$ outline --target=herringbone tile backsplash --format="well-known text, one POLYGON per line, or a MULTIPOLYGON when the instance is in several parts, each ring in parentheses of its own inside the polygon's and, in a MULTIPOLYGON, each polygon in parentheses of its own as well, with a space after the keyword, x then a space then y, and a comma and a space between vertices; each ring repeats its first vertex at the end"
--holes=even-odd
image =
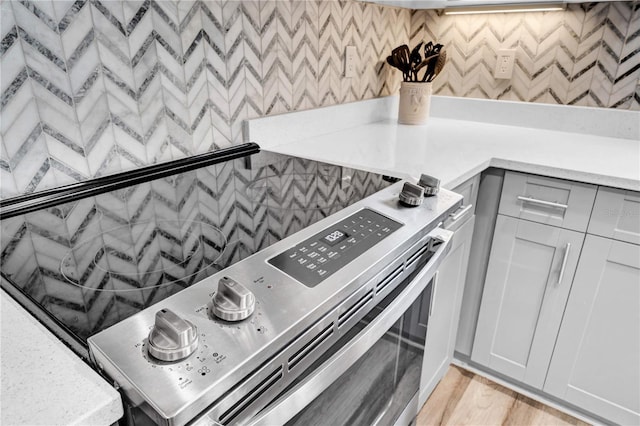
POLYGON ((4 198, 189 155, 241 142, 242 119, 365 99, 397 92, 400 75, 383 62, 393 47, 403 43, 434 39, 446 45, 450 60, 436 83, 436 94, 634 109, 640 109, 639 75, 640 7, 638 2, 572 4, 565 12, 450 17, 431 11, 412 11, 349 0, 331 1, 214 1, 10 0, 0 3, 1 117, 0 196, 4 198), (498 47, 517 48, 517 63, 512 81, 494 80, 492 74, 498 47), (343 79, 342 56, 346 45, 355 45, 358 55, 357 78, 343 79))
POLYGON ((433 11, 415 11, 412 15, 411 34, 412 46, 423 40, 438 40, 447 46, 448 63, 443 72, 434 82, 434 93, 443 95, 599 107, 640 110, 640 1, 617 1, 600 3, 569 4, 564 12, 551 12, 449 16, 433 11), (512 80, 495 80, 493 76, 498 49, 516 49, 516 63, 512 80))

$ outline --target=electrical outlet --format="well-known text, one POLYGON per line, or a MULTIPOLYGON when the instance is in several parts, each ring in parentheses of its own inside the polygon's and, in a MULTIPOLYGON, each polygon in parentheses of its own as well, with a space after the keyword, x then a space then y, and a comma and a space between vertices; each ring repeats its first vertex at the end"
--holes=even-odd
POLYGON ((513 49, 500 49, 497 53, 497 58, 496 67, 494 73, 494 77, 497 79, 509 79, 512 77, 516 51, 513 49))
POLYGON ((350 78, 356 76, 356 70, 357 52, 355 46, 346 46, 345 51, 345 66, 344 73, 345 77, 350 78))

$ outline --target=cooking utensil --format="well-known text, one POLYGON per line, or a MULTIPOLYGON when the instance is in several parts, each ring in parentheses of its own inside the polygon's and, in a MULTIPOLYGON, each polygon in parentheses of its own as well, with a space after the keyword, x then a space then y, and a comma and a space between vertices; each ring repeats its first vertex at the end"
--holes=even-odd
POLYGON ((386 58, 387 63, 393 67, 402 71, 401 66, 397 61, 397 59, 396 55, 393 54, 393 50, 391 55, 386 58))
POLYGON ((434 44, 433 46, 433 42, 429 41, 424 47, 424 57, 426 58, 433 55, 434 54, 433 50, 434 44))
POLYGON ((403 81, 410 81, 411 66, 410 57, 410 52, 409 47, 405 44, 397 47, 392 52, 392 56, 397 65, 397 68, 400 69, 403 74, 403 81))
POLYGON ((446 57, 447 57, 446 51, 441 51, 437 58, 436 65, 435 63, 433 75, 430 78, 429 82, 433 81, 442 70, 444 67, 446 61, 446 57))
POLYGON ((412 81, 418 81, 417 78, 417 71, 416 67, 422 62, 422 59, 420 53, 420 49, 424 42, 420 42, 411 52, 409 58, 411 66, 412 77, 412 81))
POLYGON ((425 82, 426 80, 426 75, 421 79, 418 78, 418 72, 432 61, 437 60, 437 54, 434 54, 422 60, 422 62, 417 66, 414 69, 416 77, 415 82, 420 81, 425 82))
POLYGON ((437 56, 433 59, 430 60, 427 66, 427 69, 423 78, 422 82, 428 82, 432 81, 434 77, 434 73, 437 59, 443 46, 442 44, 436 44, 433 48, 432 53, 437 56))
POLYGON ((386 62, 393 67, 399 69, 402 73, 404 82, 431 82, 443 68, 446 56, 440 57, 443 46, 442 44, 434 44, 430 41, 423 46, 423 42, 421 42, 411 50, 406 44, 399 46, 392 50, 391 54, 386 58, 386 62), (420 48, 424 48, 425 55, 423 60, 420 54, 420 48), (424 68, 426 68, 421 79, 418 73, 424 68))

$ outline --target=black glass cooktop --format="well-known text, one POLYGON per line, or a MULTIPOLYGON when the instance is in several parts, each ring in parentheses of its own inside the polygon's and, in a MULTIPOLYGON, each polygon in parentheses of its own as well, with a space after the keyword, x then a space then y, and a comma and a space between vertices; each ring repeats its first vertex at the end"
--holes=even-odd
POLYGON ((228 161, 139 183, 8 218, 2 218, 0 262, 4 287, 24 295, 83 342, 87 337, 252 254, 289 235, 387 186, 382 176, 360 171, 346 171, 339 167, 291 157, 282 157, 281 161, 254 169, 245 168, 243 159, 228 161))

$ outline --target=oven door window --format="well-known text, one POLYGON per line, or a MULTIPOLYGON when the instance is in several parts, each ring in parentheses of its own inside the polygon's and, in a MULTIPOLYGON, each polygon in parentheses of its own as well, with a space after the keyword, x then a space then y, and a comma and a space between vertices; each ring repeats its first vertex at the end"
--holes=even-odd
MULTIPOLYGON (((423 358, 425 337, 432 286, 429 284, 411 306, 389 330, 361 357, 344 373, 315 399, 290 420, 286 425, 350 425, 393 425, 418 392, 423 358)), ((392 293, 383 301, 346 335, 325 355, 328 357, 341 347, 347 344, 349 340, 372 321, 396 295, 392 293)))

